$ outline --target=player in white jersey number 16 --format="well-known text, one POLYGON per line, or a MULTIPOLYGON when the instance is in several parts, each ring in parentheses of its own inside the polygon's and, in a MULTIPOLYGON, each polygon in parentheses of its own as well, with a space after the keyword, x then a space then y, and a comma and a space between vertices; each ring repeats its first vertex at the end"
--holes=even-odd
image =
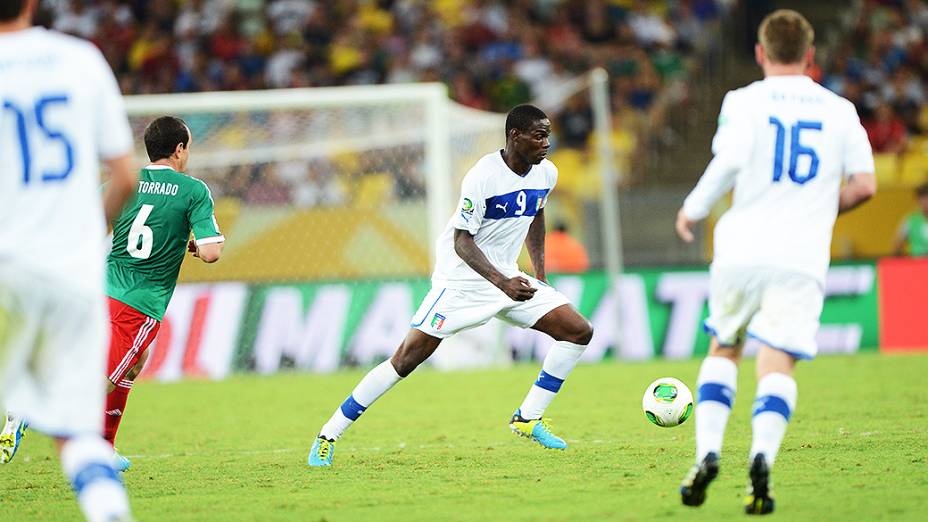
POLYGON ((775 510, 770 473, 797 401, 797 386, 793 376, 796 359, 813 359, 817 350, 815 337, 822 308, 832 229, 838 212, 848 211, 870 198, 876 191, 873 160, 866 134, 851 103, 821 87, 803 74, 814 58, 813 29, 803 16, 792 10, 778 10, 760 24, 755 56, 766 78, 726 94, 713 144, 714 158, 678 213, 675 230, 684 241, 694 241, 692 227, 706 215, 719 198, 734 187, 735 194, 731 208, 721 217, 714 231, 715 247, 710 275, 709 316, 704 325, 711 338, 709 352, 700 369, 695 417, 697 459, 679 489, 684 505, 698 506, 704 503, 708 486, 718 475, 723 435, 735 396, 738 366, 746 336, 760 342, 756 367, 758 381, 753 411, 748 488, 744 508, 746 514, 763 515, 775 510))

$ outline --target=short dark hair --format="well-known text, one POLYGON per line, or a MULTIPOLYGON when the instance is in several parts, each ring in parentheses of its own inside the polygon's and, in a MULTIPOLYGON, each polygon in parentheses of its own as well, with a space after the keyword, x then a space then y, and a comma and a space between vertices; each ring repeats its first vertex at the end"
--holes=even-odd
POLYGON ((928 196, 928 182, 927 182, 920 185, 916 188, 916 194, 919 198, 923 197, 928 196))
POLYGON ((170 157, 174 152, 178 144, 183 144, 186 148, 190 137, 187 125, 182 119, 172 116, 162 116, 151 122, 147 127, 144 133, 144 143, 150 160, 155 161, 170 157))
POLYGON ((11 21, 17 19, 22 13, 27 0, 4 0, 0 2, 0 21, 6 22, 7 21, 11 21))
POLYGON ((505 128, 507 137, 512 129, 516 129, 522 132, 527 131, 536 122, 543 119, 548 119, 548 116, 540 109, 534 105, 526 104, 522 104, 514 107, 507 115, 505 128))

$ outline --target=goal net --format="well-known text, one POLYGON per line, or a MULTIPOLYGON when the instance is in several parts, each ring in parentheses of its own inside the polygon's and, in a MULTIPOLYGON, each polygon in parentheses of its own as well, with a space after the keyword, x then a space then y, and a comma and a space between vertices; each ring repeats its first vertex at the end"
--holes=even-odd
MULTIPOLYGON (((131 96, 126 101, 134 134, 140 138, 151 119, 167 114, 184 118, 192 134, 188 173, 206 182, 214 197, 217 220, 226 238, 221 262, 209 265, 188 257, 181 271, 181 282, 170 305, 145 374, 164 380, 197 375, 219 378, 236 371, 276 372, 284 367, 323 372, 354 364, 370 364, 390 356, 409 329, 409 319, 428 290, 435 241, 453 211, 461 178, 480 156, 504 146, 505 115, 474 110, 451 102, 442 84, 411 84, 261 91, 131 96)), ((432 362, 445 367, 492 364, 543 353, 546 341, 530 334, 514 341, 501 324, 493 323, 444 343, 432 362)), ((566 189, 551 210, 566 208, 571 191, 566 189)), ((147 162, 141 138, 137 140, 139 163, 147 162)), ((602 218, 590 221, 590 231, 600 231, 602 218)), ((578 90, 589 89, 584 79, 578 90)), ((607 119, 597 123, 608 129, 607 119)))
MULTIPOLYGON (((127 97, 127 103, 134 134, 141 137, 146 124, 159 115, 170 114, 184 118, 194 135, 188 173, 208 183, 217 206, 217 216, 228 238, 223 263, 205 268, 192 263, 183 270, 182 281, 238 280, 255 282, 409 276, 428 274, 432 241, 450 214, 455 183, 479 156, 503 144, 503 116, 469 109, 450 102, 440 84, 398 85, 127 97)), ((139 161, 145 161, 144 150, 138 150, 139 161)))

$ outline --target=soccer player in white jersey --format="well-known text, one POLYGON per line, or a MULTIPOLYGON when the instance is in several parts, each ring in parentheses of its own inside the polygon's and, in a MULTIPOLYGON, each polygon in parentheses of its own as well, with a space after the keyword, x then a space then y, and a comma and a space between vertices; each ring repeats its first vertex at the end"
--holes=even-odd
POLYGON ((734 188, 733 206, 720 218, 714 233, 714 257, 710 271, 709 316, 704 325, 712 341, 699 373, 696 413, 696 463, 681 485, 682 503, 696 507, 704 502, 707 485, 717 476, 723 435, 735 395, 737 371, 744 339, 750 337, 758 341, 756 399, 753 406, 753 438, 749 457, 750 483, 745 505, 747 514, 767 514, 774 508, 769 475, 796 403, 798 389, 792 375, 796 359, 812 359, 817 351, 815 337, 819 324, 832 230, 837 214, 855 207, 875 194, 876 185, 870 144, 853 105, 803 76, 814 57, 813 29, 806 19, 793 10, 779 10, 767 16, 759 27, 756 59, 764 72, 764 79, 728 93, 723 102, 717 131, 712 144, 714 157, 677 215, 676 230, 685 241, 693 241, 692 225, 706 217, 716 200, 734 188))
POLYGON ((557 169, 546 157, 549 146, 550 121, 540 109, 530 105, 519 105, 511 110, 506 119, 506 146, 479 159, 463 179, 459 205, 437 243, 436 265, 432 278, 432 288, 413 317, 410 330, 393 356, 369 372, 321 429, 307 458, 310 466, 331 466, 335 442, 352 423, 382 395, 429 357, 444 339, 459 332, 482 325, 495 317, 524 328, 531 328, 548 334, 557 341, 544 359, 542 371, 510 421, 511 430, 548 448, 564 449, 568 445, 553 433, 543 414, 574 367, 592 336, 592 325, 572 307, 566 297, 546 283, 544 264, 544 205, 557 180, 557 169), (516 260, 525 242, 534 270, 534 278, 519 271, 516 260))
MULTIPOLYGON (((57 438, 62 465, 87 520, 97 521, 130 519, 127 493, 113 465, 113 448, 101 437, 107 329, 103 282, 105 217, 110 223, 118 216, 138 180, 132 165, 132 136, 117 83, 101 53, 88 42, 30 25, 37 0, 4 0, 0 5, 0 204, 0 326, 0 402, 25 416, 32 428, 57 438), (100 159, 109 167, 110 182, 100 204, 100 159)), ((21 429, 3 436, 0 452, 7 453, 21 435, 21 429)))

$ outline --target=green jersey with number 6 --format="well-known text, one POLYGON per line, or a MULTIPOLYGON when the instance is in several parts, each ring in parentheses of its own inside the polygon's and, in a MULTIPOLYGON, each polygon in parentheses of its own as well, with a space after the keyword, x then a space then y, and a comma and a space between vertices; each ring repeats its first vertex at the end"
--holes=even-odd
POLYGON ((107 295, 158 320, 162 319, 175 288, 179 271, 186 252, 191 229, 198 246, 225 241, 214 218, 214 205, 208 188, 202 181, 161 165, 151 165, 141 170, 137 192, 114 224, 112 249, 107 261, 107 295))

